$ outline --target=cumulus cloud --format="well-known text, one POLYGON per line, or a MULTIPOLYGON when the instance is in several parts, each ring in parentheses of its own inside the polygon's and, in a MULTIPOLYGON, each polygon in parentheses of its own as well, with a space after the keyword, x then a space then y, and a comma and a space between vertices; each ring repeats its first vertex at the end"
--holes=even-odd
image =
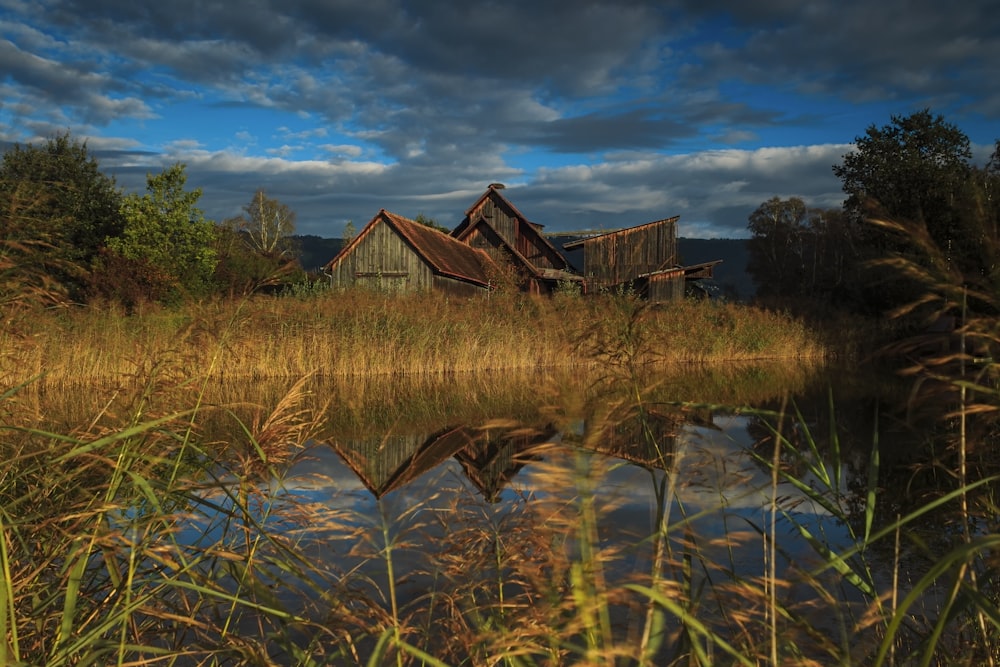
POLYGON ((1000 16, 986 0, 970 0, 958 11, 927 0, 888 0, 878 3, 709 0, 474 1, 459 4, 409 3, 402 0, 257 0, 237 5, 186 0, 154 3, 129 0, 42 0, 36 3, 7 1, 0 25, 0 140, 31 141, 68 129, 85 138, 124 184, 141 188, 145 172, 179 161, 188 164, 190 184, 202 187, 206 212, 222 219, 241 206, 258 186, 295 208, 301 232, 337 236, 346 220, 368 220, 382 205, 405 215, 423 214, 453 225, 489 182, 505 181, 518 208, 550 230, 621 226, 681 214, 681 230, 716 236, 743 235, 747 214, 770 196, 800 196, 813 206, 837 206, 842 196, 830 169, 868 125, 888 122, 890 116, 930 106, 969 132, 979 146, 992 146, 1000 95, 988 85, 1000 56, 1000 16))

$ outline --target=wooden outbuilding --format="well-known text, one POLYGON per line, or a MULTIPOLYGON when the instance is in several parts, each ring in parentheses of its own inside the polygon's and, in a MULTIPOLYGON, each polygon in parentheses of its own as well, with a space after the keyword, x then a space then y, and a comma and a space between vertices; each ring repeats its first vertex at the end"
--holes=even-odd
POLYGON ((467 210, 464 218, 451 233, 452 237, 472 247, 487 252, 498 266, 512 265, 520 277, 523 289, 532 293, 550 293, 562 282, 582 282, 582 278, 572 270, 566 258, 545 237, 542 232, 543 226, 530 221, 499 192, 504 188, 501 184, 491 184, 483 195, 467 210))
POLYGON ((676 227, 679 216, 587 237, 564 245, 564 249, 569 250, 583 247, 584 254, 584 276, 589 292, 614 289, 623 285, 629 285, 641 276, 674 268, 677 263, 676 227))
POLYGON ((684 298, 688 281, 712 277, 713 267, 720 262, 710 262, 684 268, 678 264, 677 226, 679 215, 631 227, 590 236, 562 245, 565 250, 583 249, 584 281, 588 294, 628 288, 653 301, 668 301, 684 298))
POLYGON ((480 293, 490 288, 491 279, 498 269, 490 255, 431 227, 381 209, 373 218, 324 268, 334 287, 359 286, 393 292, 435 290, 458 295, 468 295, 480 293))

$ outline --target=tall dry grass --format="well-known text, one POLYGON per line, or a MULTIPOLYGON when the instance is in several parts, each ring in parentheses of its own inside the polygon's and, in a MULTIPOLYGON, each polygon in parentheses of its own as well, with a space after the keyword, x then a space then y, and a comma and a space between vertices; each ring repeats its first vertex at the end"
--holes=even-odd
MULTIPOLYGON (((897 586, 884 579, 885 557, 921 549, 909 531, 989 481, 971 482, 899 517, 880 521, 879 447, 870 449, 868 485, 859 492, 845 490, 838 440, 815 432, 790 403, 786 412, 756 412, 768 435, 755 450, 770 502, 749 516, 728 507, 748 489, 748 471, 681 436, 671 413, 688 415, 702 407, 677 400, 673 383, 623 352, 589 379, 586 393, 565 377, 536 378, 503 395, 484 381, 474 400, 508 402, 502 411, 534 411, 564 436, 518 454, 531 479, 493 503, 471 489, 445 484, 424 497, 401 492, 374 499, 339 479, 295 471, 333 431, 352 431, 345 390, 333 391, 313 377, 281 382, 250 400, 226 396, 227 386, 154 365, 149 375, 61 430, 48 428, 29 387, 15 388, 1 398, 0 444, 8 464, 0 481, 0 622, 8 639, 1 657, 6 664, 502 665, 932 664, 946 659, 977 665, 989 655, 997 611, 984 565, 998 543, 986 532, 941 553, 919 570, 896 565, 897 586), (649 492, 648 521, 627 522, 635 490, 611 484, 624 463, 605 454, 613 437, 650 454, 639 471, 649 492), (804 497, 855 532, 847 544, 823 534, 799 509, 804 497), (700 508, 688 502, 693 491, 718 493, 718 505, 700 508), (720 472, 718 490, 701 480, 710 466, 720 472), (981 577, 970 586, 969 567, 981 577)), ((356 397, 357 416, 391 433, 401 410, 446 415, 454 399, 417 380, 408 389, 386 381, 382 398, 356 397)), ((715 384, 722 398, 751 397, 736 373, 694 381, 708 401, 715 384)), ((481 427, 495 428, 497 412, 483 406, 481 427)), ((624 345, 642 359, 642 337, 624 345)))
MULTIPOLYGON (((370 294, 346 294, 342 301, 268 299, 139 313, 45 311, 4 332, 4 393, 0 395, 0 631, 0 663, 16 665, 192 664, 309 665, 828 665, 988 664, 997 659, 1000 609, 995 581, 998 538, 990 518, 994 482, 966 429, 950 444, 955 484, 914 507, 898 505, 897 490, 884 488, 880 443, 873 435, 863 488, 847 488, 837 420, 822 434, 788 401, 780 411, 751 411, 764 435, 753 449, 755 469, 739 469, 679 434, 674 416, 749 400, 753 366, 745 387, 739 367, 698 382, 725 390, 707 407, 679 394, 660 372, 668 362, 817 357, 824 353, 807 329, 780 315, 720 304, 687 304, 655 309, 633 299, 452 301, 421 295, 397 300, 370 294), (482 368, 508 373, 517 368, 586 370, 587 393, 576 395, 577 374, 548 373, 506 398, 516 406, 531 399, 563 438, 519 453, 532 479, 497 504, 470 490, 372 498, 334 478, 294 472, 336 425, 348 431, 371 420, 391 434, 406 392, 399 378, 482 368), (626 463, 603 454, 616 439, 647 454, 639 469, 652 498, 643 530, 622 535, 623 518, 635 489, 616 494, 611 476, 626 463), (59 429, 51 426, 45 395, 84 378, 105 380, 105 399, 59 429), (317 371, 348 383, 381 376, 390 388, 388 405, 319 384, 317 371), (754 471, 767 473, 762 510, 749 515, 728 506, 754 471), (727 482, 713 507, 695 507, 687 501, 709 468, 727 482), (282 389, 247 401, 226 396, 236 382, 283 377, 282 389), (922 524, 946 517, 960 522, 955 541, 927 544, 922 524), (801 507, 808 502, 834 523, 815 523, 801 507), (835 524, 849 531, 846 543, 824 532, 835 524)), ((959 422, 997 401, 987 372, 951 377, 928 365, 959 400, 946 416, 959 422)), ((416 412, 447 413, 448 397, 413 403, 416 412)), ((495 415, 483 414, 481 429, 495 428, 495 415)), ((413 394, 434 394, 417 380, 413 394)))
POLYGON ((101 381, 148 373, 154 364, 165 364, 191 377, 239 380, 310 375, 353 376, 432 374, 493 370, 500 371, 568 367, 592 367, 605 361, 600 350, 615 350, 632 335, 642 337, 635 361, 642 364, 773 359, 820 358, 832 351, 813 330, 788 316, 736 304, 680 302, 653 308, 629 296, 542 299, 515 295, 495 295, 491 298, 451 299, 436 294, 390 295, 350 290, 306 298, 258 297, 240 302, 219 301, 185 305, 180 311, 149 306, 129 316, 112 306, 35 311, 0 332, 0 377, 13 384, 39 375, 51 382, 101 381))

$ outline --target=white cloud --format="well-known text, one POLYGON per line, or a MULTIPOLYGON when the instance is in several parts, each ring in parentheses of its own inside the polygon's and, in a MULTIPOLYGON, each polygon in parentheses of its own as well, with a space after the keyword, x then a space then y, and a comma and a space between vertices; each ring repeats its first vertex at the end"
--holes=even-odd
POLYGON ((672 4, 602 0, 582 4, 526 0, 441 6, 392 0, 328 3, 305 0, 259 0, 234 11, 224 3, 45 0, 44 4, 1 0, 6 13, 0 24, 0 137, 7 141, 35 140, 68 129, 100 147, 123 180, 139 180, 138 170, 183 161, 189 166, 189 184, 203 188, 205 209, 226 212, 262 184, 297 211, 301 232, 331 234, 331 221, 369 219, 382 204, 409 216, 420 212, 451 225, 492 181, 508 182, 512 202, 550 230, 596 225, 623 226, 680 213, 683 227, 708 235, 744 234, 747 214, 771 196, 800 196, 813 206, 837 206, 842 196, 831 170, 866 126, 932 103, 972 124, 978 155, 990 155, 1000 95, 984 84, 1000 58, 1000 36, 989 19, 996 13, 986 0, 973 0, 959 12, 927 0, 887 0, 883 3, 748 3, 731 0, 672 4))

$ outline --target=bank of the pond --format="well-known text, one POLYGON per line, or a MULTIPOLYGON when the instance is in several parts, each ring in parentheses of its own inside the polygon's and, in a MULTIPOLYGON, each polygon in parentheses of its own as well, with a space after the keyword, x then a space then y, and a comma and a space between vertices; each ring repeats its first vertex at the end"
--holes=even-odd
POLYGON ((644 364, 735 360, 823 358, 836 352, 818 332, 791 316, 739 304, 685 301, 656 307, 630 297, 610 296, 601 298, 500 296, 488 299, 456 300, 432 294, 400 296, 348 291, 319 298, 259 297, 242 301, 189 304, 179 310, 150 307, 128 315, 113 307, 68 308, 20 314, 0 330, 0 375, 14 384, 42 374, 52 382, 111 379, 144 374, 157 364, 190 376, 244 379, 300 376, 313 373, 335 376, 386 374, 410 374, 593 366, 607 363, 644 364))

